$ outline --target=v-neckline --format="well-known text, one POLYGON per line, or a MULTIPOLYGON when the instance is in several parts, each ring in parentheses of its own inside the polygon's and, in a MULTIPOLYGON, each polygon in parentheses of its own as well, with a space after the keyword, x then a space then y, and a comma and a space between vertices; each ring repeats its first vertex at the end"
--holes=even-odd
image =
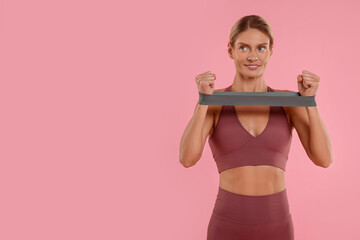
MULTIPOLYGON (((262 132, 258 135, 257 136, 253 136, 243 125, 239 119, 238 116, 237 112, 234 105, 232 105, 233 110, 235 114, 235 117, 240 126, 246 133, 248 135, 253 139, 256 139, 263 135, 265 135, 264 134, 268 128, 271 119, 272 113, 272 106, 270 106, 267 123, 265 127, 262 132)), ((231 84, 228 88, 228 90, 230 93, 232 89, 232 85, 231 84)), ((271 87, 267 86, 267 92, 270 92, 270 88, 271 87)))

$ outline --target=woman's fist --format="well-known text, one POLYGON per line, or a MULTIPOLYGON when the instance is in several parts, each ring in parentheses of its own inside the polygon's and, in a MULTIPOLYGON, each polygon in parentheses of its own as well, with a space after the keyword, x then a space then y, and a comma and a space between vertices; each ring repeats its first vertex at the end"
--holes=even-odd
POLYGON ((198 92, 205 94, 213 94, 214 90, 214 80, 216 79, 216 75, 211 73, 212 72, 209 71, 205 72, 196 76, 195 80, 198 88, 198 92))
POLYGON ((301 96, 312 96, 316 95, 317 90, 320 82, 320 77, 313 73, 305 70, 303 70, 301 76, 300 73, 297 77, 298 89, 301 96))

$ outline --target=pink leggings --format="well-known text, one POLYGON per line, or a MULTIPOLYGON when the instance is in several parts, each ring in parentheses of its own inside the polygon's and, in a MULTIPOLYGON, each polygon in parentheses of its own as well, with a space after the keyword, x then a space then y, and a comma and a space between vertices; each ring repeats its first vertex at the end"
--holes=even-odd
POLYGON ((294 240, 294 230, 291 213, 290 213, 286 190, 274 194, 258 196, 243 195, 228 191, 219 187, 217 197, 211 218, 208 225, 207 234, 207 240, 294 240))

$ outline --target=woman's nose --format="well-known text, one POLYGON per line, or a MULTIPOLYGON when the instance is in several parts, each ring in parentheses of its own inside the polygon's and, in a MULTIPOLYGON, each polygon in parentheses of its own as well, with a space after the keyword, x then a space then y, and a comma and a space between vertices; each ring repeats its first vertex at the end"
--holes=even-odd
POLYGON ((256 61, 258 59, 257 56, 253 55, 254 56, 250 56, 249 55, 248 60, 252 61, 256 61))

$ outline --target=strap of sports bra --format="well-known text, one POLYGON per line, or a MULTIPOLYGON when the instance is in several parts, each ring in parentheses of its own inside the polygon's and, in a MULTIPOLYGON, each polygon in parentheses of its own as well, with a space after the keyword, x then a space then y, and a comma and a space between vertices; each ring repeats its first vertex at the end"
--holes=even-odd
POLYGON ((309 107, 316 106, 315 96, 301 96, 299 92, 213 92, 213 94, 204 94, 199 92, 199 105, 226 105, 233 106, 237 105, 246 106, 307 106, 309 107))

